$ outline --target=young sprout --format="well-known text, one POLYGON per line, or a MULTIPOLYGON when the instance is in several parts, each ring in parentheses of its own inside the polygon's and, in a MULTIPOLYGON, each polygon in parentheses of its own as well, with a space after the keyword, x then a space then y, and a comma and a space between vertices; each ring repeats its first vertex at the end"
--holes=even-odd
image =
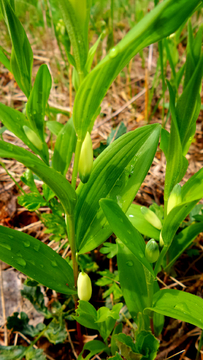
POLYGON ((181 190, 181 186, 180 184, 176 184, 173 188, 171 192, 168 200, 167 209, 167 216, 169 213, 174 207, 179 205, 182 201, 181 190))
POLYGON ((162 236, 162 232, 160 232, 159 241, 160 246, 163 247, 164 245, 163 237, 162 236))
POLYGON ((160 230, 161 230, 162 226, 162 224, 160 220, 154 212, 149 209, 145 207, 141 207, 141 211, 144 216, 144 217, 151 225, 160 230))
POLYGON ((93 165, 93 153, 91 136, 90 135, 88 131, 82 144, 80 156, 79 161, 79 165, 78 169, 79 171, 79 176, 82 182, 85 183, 88 181, 93 165))
POLYGON ((159 251, 159 247, 157 243, 154 239, 150 239, 146 245, 145 250, 145 256, 147 260, 151 263, 153 263, 157 261, 159 257, 160 252, 159 251))
POLYGON ((80 272, 78 277, 77 284, 78 297, 80 300, 89 301, 91 297, 92 293, 92 286, 90 277, 85 273, 84 272, 80 272))

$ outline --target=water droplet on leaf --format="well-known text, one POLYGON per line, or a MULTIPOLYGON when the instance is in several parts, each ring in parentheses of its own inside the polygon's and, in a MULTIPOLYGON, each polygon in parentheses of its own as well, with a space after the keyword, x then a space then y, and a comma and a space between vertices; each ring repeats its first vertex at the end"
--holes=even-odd
POLYGON ((26 266, 26 261, 22 258, 17 258, 16 260, 18 264, 24 267, 26 266))
POLYGON ((132 267, 134 265, 133 261, 130 260, 126 262, 126 265, 130 267, 132 267))
POLYGON ((110 58, 114 58, 115 57, 118 55, 118 49, 116 48, 112 48, 109 53, 110 58))
POLYGON ((34 250, 37 251, 39 251, 40 247, 40 242, 37 242, 34 246, 34 250))
POLYGON ((9 244, 5 243, 1 243, 1 246, 7 249, 7 250, 11 250, 11 246, 9 244))
POLYGON ((55 260, 53 260, 52 262, 51 260, 51 264, 53 267, 57 267, 58 266, 55 260))
POLYGON ((25 247, 29 247, 30 245, 30 241, 26 239, 26 240, 23 241, 23 243, 25 247))

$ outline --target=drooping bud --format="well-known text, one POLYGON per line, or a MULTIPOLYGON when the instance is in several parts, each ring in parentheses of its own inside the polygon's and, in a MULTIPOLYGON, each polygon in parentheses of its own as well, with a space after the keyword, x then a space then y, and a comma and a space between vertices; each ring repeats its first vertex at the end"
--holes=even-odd
POLYGON ((80 300, 89 301, 91 297, 92 293, 92 286, 90 277, 85 273, 81 272, 80 272, 78 277, 77 284, 78 297, 80 300))
POLYGON ((159 241, 160 246, 163 247, 164 245, 163 237, 162 236, 162 232, 160 232, 159 241))
POLYGON ((157 243, 154 239, 150 239, 146 245, 145 250, 145 256, 147 260, 151 263, 153 263, 157 261, 159 257, 160 252, 159 251, 159 247, 157 243))
POLYGON ((141 211, 144 216, 145 220, 147 220, 151 225, 160 230, 162 228, 162 224, 160 220, 154 212, 149 209, 145 207, 141 207, 141 211))
POLYGON ((169 213, 174 207, 180 205, 182 201, 181 190, 181 186, 180 184, 176 184, 172 190, 169 197, 167 207, 167 216, 169 213))
POLYGON ((93 165, 93 153, 91 136, 90 135, 88 131, 82 144, 80 156, 79 160, 79 164, 78 168, 79 172, 79 176, 82 182, 85 183, 88 181, 93 165))
POLYGON ((41 140, 38 136, 33 130, 28 127, 24 125, 23 128, 23 129, 25 133, 25 134, 29 140, 37 149, 41 151, 43 147, 43 144, 41 140))

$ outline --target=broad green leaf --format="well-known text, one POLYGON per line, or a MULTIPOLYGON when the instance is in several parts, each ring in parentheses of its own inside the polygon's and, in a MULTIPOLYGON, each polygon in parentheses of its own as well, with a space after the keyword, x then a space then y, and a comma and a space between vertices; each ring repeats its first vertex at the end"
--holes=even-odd
MULTIPOLYGON (((149 304, 148 294, 144 269, 136 258, 128 248, 119 240, 117 240, 118 244, 118 255, 117 255, 119 274, 119 279, 125 302, 130 313, 132 317, 133 321, 137 321, 138 314, 142 312, 149 304)), ((149 328, 149 317, 144 315, 143 314, 143 318, 146 328, 149 328)))
POLYGON ((165 0, 158 5, 149 13, 136 25, 130 30, 127 34, 109 53, 84 79, 77 93, 75 100, 73 112, 73 119, 77 135, 82 140, 84 139, 87 131, 91 131, 95 118, 96 118, 99 106, 109 87, 115 78, 139 50, 153 43, 158 41, 176 31, 179 27, 190 15, 195 8, 200 2, 200 0, 193 0, 192 2, 187 0, 181 0, 174 2, 174 0, 165 0))
POLYGON ((187 227, 180 232, 175 236, 173 241, 170 247, 169 248, 167 255, 167 260, 168 260, 165 266, 164 267, 165 270, 169 269, 173 264, 180 256, 189 246, 197 236, 200 232, 203 232, 203 222, 199 222, 191 225, 187 227))
POLYGON ((112 231, 99 205, 100 198, 110 198, 118 202, 125 213, 133 200, 147 173, 151 164, 157 148, 160 130, 160 126, 156 124, 143 127, 122 136, 111 144, 94 162, 93 169, 87 184, 80 184, 77 190, 78 198, 76 209, 76 227, 77 249, 80 253, 84 253, 95 248, 107 239, 111 235, 112 231))
POLYGON ((82 325, 88 328, 96 330, 99 330, 99 327, 97 323, 96 322, 97 316, 97 312, 93 305, 92 305, 88 302, 87 301, 79 300, 79 304, 76 310, 76 316, 74 317, 76 321, 80 323, 82 325))
POLYGON ((159 241, 160 231, 150 224, 145 218, 140 209, 141 209, 141 205, 131 204, 129 208, 126 213, 126 215, 134 227, 142 234, 151 238, 153 238, 159 241))
POLYGON ((1 48, 0 46, 0 62, 11 72, 10 62, 6 55, 4 53, 2 49, 1 48))
POLYGON ((56 195, 59 199, 65 210, 68 214, 72 214, 76 203, 76 194, 74 190, 68 181, 59 173, 53 169, 44 164, 38 157, 32 154, 26 150, 17 146, 9 144, 3 141, 0 141, 0 157, 13 158, 22 163, 30 169, 46 183, 56 195))
MULTIPOLYGON (((119 239, 133 254, 140 263, 154 276, 153 270, 151 264, 147 260, 145 256, 145 243, 143 238, 140 234, 131 223, 121 209, 117 203, 112 200, 108 199, 100 199, 100 205, 108 221, 111 228, 115 234, 119 239)), ((127 265, 132 267, 134 266, 134 262, 127 263, 127 265)))
POLYGON ((66 294, 75 294, 74 285, 73 271, 69 264, 49 247, 38 240, 24 233, 8 228, 0 226, 0 259, 18 270, 42 284, 58 292, 66 294))
POLYGON ((95 355, 102 352, 106 352, 109 353, 109 349, 107 345, 102 342, 98 340, 93 340, 86 343, 85 344, 81 353, 79 354, 78 359, 79 360, 84 360, 82 359, 88 360, 95 355), (89 354, 85 356, 85 359, 83 356, 84 351, 89 351, 89 354))
POLYGON ((167 161, 168 156, 168 152, 169 144, 170 134, 166 129, 162 128, 161 133, 161 137, 160 144, 159 146, 162 151, 163 151, 167 161))
POLYGON ((171 127, 168 146, 167 159, 165 182, 164 196, 165 206, 167 206, 167 201, 170 193, 175 184, 176 184, 181 180, 184 175, 182 172, 183 166, 183 161, 182 148, 179 131, 177 123, 175 107, 175 95, 172 88, 171 84, 168 82, 169 91, 170 95, 170 107, 172 120, 171 123, 171 127))
POLYGON ((146 308, 145 312, 149 312, 147 311, 150 310, 164 315, 170 317, 192 324, 202 329, 203 329, 203 299, 198 296, 185 292, 177 290, 164 289, 154 294, 153 301, 153 307, 146 308))
POLYGON ((62 129, 64 125, 56 121, 47 121, 46 124, 47 127, 51 132, 52 133, 57 136, 58 136, 59 133, 62 129))
POLYGON ((1 103, 0 104, 0 118, 1 122, 5 125, 7 129, 13 133, 27 145, 30 149, 41 157, 45 163, 48 163, 48 149, 46 144, 44 142, 42 150, 39 150, 35 145, 35 143, 31 142, 26 135, 23 126, 25 126, 29 127, 29 123, 26 118, 24 114, 1 103))
POLYGON ((52 81, 50 73, 48 68, 46 64, 42 64, 37 73, 35 81, 28 100, 26 107, 26 111, 31 127, 38 135, 44 143, 44 120, 46 107, 52 85, 52 81))
POLYGON ((19 20, 16 16, 8 0, 1 0, 1 4, 2 10, 12 43, 12 50, 10 63, 12 72, 19 86, 28 98, 30 93, 31 87, 31 79, 33 60, 33 55, 31 47, 28 39, 24 29, 19 20))
POLYGON ((68 169, 74 150, 75 152, 76 140, 76 136, 72 118, 64 125, 64 126, 59 133, 56 142, 54 149, 54 152, 52 160, 52 164, 54 169, 61 173, 65 175, 68 169))
POLYGON ((149 331, 142 331, 137 335, 136 340, 136 347, 141 354, 143 354, 142 360, 153 360, 156 358, 158 349, 159 349, 159 340, 155 338, 151 332, 149 331))

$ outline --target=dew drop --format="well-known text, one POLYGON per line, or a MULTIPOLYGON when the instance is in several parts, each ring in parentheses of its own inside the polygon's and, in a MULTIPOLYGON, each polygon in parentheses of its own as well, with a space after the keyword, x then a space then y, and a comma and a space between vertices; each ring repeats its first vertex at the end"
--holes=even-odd
POLYGON ((26 262, 22 257, 21 259, 20 257, 16 259, 17 263, 22 266, 25 267, 26 266, 26 262))
POLYGON ((7 236, 11 239, 15 238, 11 235, 9 235, 7 236))
POLYGON ((1 246, 7 249, 7 250, 11 250, 11 246, 9 244, 5 243, 1 243, 1 246))
POLYGON ((127 232, 129 235, 133 235, 132 234, 130 230, 127 230, 127 232))
POLYGON ((18 251, 17 256, 22 257, 22 254, 19 252, 18 251))
POLYGON ((29 247, 30 245, 30 241, 26 239, 26 240, 23 241, 23 243, 25 247, 29 247))
POLYGON ((34 246, 34 250, 37 251, 39 251, 40 247, 40 242, 37 242, 34 246))
POLYGON ((184 313, 184 314, 189 313, 190 313, 190 312, 186 304, 184 303, 179 303, 173 307, 175 308, 175 309, 180 311, 184 313))
POLYGON ((139 252, 139 255, 142 259, 144 256, 145 255, 141 252, 139 252))
POLYGON ((133 261, 130 260, 126 262, 126 264, 128 267, 132 267, 134 265, 133 261))
POLYGON ((30 263, 35 266, 36 265, 34 261, 35 260, 30 260, 30 263))
POLYGON ((118 49, 116 48, 112 48, 109 53, 110 58, 114 58, 115 57, 118 55, 118 49))
POLYGON ((39 265, 43 268, 45 266, 42 264, 39 265))
POLYGON ((53 260, 52 262, 51 260, 51 264, 53 267, 57 267, 58 266, 55 260, 53 260))

